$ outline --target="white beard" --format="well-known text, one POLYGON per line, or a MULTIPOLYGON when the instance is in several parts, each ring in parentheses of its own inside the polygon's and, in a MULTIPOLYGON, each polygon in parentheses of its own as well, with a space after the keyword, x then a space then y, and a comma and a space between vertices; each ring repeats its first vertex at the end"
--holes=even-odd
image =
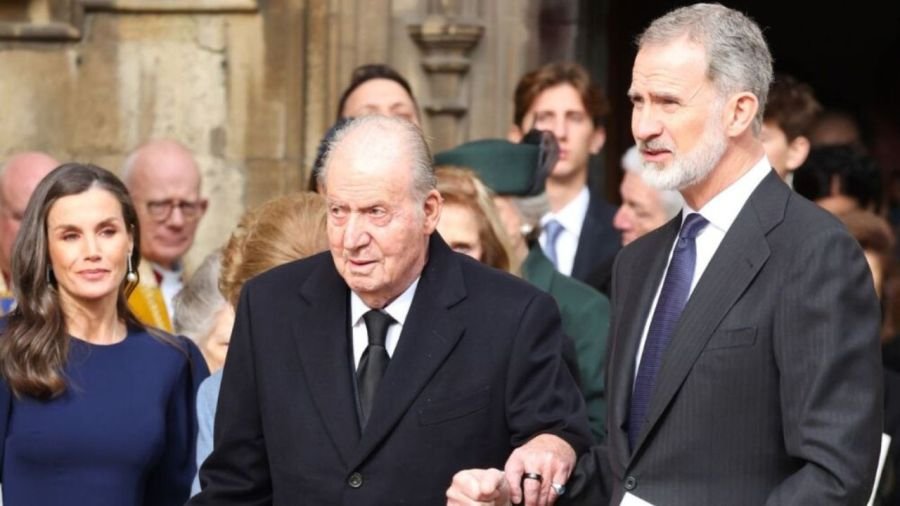
POLYGON ((643 180, 649 185, 659 190, 678 190, 688 187, 701 181, 706 178, 722 158, 727 148, 727 138, 724 131, 724 126, 720 123, 721 109, 716 107, 710 116, 698 145, 692 150, 682 155, 675 154, 674 147, 658 140, 651 140, 647 142, 639 142, 639 147, 654 150, 666 150, 672 153, 673 157, 671 163, 667 166, 654 162, 641 161, 644 169, 641 173, 643 180))

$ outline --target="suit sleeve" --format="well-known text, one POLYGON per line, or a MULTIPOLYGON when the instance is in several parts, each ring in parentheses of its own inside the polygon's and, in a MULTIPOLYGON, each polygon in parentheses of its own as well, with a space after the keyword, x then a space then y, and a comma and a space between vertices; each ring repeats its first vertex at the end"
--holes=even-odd
POLYGON ((188 503, 193 506, 208 505, 223 505, 259 506, 272 504, 272 486, 257 394, 257 379, 250 292, 246 287, 242 291, 223 375, 214 426, 214 449, 201 468, 199 476, 202 491, 188 503))
POLYGON ((586 410, 591 431, 595 441, 600 442, 606 438, 606 414, 605 359, 610 308, 608 299, 598 293, 591 293, 589 297, 586 293, 574 316, 575 322, 570 324, 571 334, 575 337, 576 353, 581 379, 580 385, 586 405, 586 410))
POLYGON ((779 308, 774 321, 775 359, 780 371, 780 393, 785 451, 804 464, 770 494, 767 504, 808 504, 827 505, 865 504, 872 489, 882 430, 883 407, 879 333, 879 308, 867 264, 855 240, 839 227, 831 227, 816 234, 800 246, 785 277, 779 308))
POLYGON ((555 303, 549 295, 538 292, 525 309, 518 327, 511 354, 506 387, 507 410, 507 421, 511 434, 511 446, 518 447, 539 433, 553 434, 567 441, 579 455, 585 451, 592 441, 582 397, 568 369, 563 362, 561 352, 563 337, 559 313, 555 303))
MULTIPOLYGON (((605 437, 600 443, 592 446, 588 452, 579 458, 566 486, 567 492, 558 501, 559 506, 589 506, 605 504, 609 504, 612 496, 612 473, 610 467, 608 442, 605 437)), ((615 338, 616 320, 617 313, 614 307, 608 309, 609 323, 606 336, 610 339, 615 338)), ((612 343, 605 339, 604 344, 603 364, 609 364, 611 353, 612 343)), ((615 295, 617 291, 615 283, 617 277, 612 273, 611 278, 612 300, 616 300, 615 295)), ((611 266, 611 272, 615 273, 622 255, 617 255, 611 266)), ((608 366, 604 368, 603 374, 608 385, 611 374, 608 366)), ((609 419, 604 417, 604 433, 608 432, 609 419)))

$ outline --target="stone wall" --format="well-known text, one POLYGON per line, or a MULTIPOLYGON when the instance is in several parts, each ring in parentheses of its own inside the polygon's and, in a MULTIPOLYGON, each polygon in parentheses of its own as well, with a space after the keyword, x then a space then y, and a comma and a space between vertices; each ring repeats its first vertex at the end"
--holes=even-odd
POLYGON ((536 31, 538 0, 89 0, 10 0, 0 9, 0 101, 4 106, 0 132, 0 161, 18 150, 42 149, 62 160, 91 161, 117 172, 128 151, 149 138, 169 137, 181 141, 195 152, 204 176, 204 191, 211 203, 187 262, 189 269, 225 240, 244 209, 280 194, 301 189, 321 135, 333 121, 339 96, 354 66, 369 62, 388 62, 409 78, 423 109, 424 128, 438 150, 471 138, 505 136, 511 117, 511 93, 518 76, 538 63, 536 31))

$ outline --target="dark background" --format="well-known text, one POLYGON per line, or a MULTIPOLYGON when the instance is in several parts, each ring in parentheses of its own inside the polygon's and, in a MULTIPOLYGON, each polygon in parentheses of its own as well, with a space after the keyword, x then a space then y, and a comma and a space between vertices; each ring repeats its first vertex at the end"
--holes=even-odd
MULTIPOLYGON (((900 173, 900 22, 900 2, 853 1, 826 7, 825 2, 759 1, 735 0, 721 3, 746 13, 760 24, 774 57, 776 73, 787 73, 811 85, 823 107, 840 109, 854 114, 860 122, 865 142, 886 174, 900 173)), ((612 111, 607 123, 608 139, 604 151, 593 170, 592 183, 602 188, 612 201, 618 202, 619 170, 603 170, 603 166, 617 167, 620 154, 633 143, 630 131, 630 105, 626 98, 635 51, 634 39, 653 19, 676 7, 693 2, 650 0, 545 0, 540 13, 541 60, 548 61, 574 54, 574 59, 587 66, 609 95, 612 111)))

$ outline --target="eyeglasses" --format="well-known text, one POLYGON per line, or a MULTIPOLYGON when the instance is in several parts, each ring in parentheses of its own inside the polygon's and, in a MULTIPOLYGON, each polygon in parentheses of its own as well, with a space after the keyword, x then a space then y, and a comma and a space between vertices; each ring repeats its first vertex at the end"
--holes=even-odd
POLYGON ((188 220, 198 219, 202 214, 206 207, 206 201, 201 199, 194 201, 190 201, 168 199, 164 200, 147 201, 146 206, 147 210, 151 218, 158 221, 163 221, 169 218, 174 208, 177 207, 180 211, 183 217, 188 220))

